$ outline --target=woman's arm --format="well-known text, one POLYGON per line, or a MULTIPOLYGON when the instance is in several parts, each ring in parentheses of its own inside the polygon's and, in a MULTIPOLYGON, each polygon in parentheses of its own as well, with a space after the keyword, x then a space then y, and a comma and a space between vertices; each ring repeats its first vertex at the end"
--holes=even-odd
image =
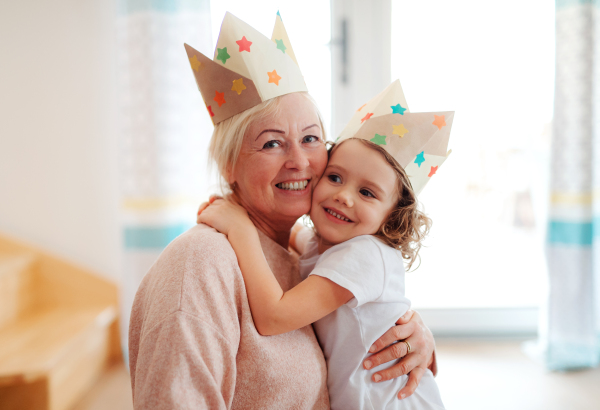
POLYGON ((274 276, 263 254, 258 233, 242 207, 227 201, 217 200, 200 214, 199 220, 226 234, 238 258, 238 262, 243 275, 254 322, 258 332, 264 335, 272 335, 284 333, 303 327, 329 314, 353 298, 353 294, 348 290, 325 278, 317 276, 311 276, 295 287, 284 293, 274 276))

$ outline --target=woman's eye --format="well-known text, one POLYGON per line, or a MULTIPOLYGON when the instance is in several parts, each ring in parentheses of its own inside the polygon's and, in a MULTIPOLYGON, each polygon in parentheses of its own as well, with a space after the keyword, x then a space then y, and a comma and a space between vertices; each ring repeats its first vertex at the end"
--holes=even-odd
POLYGON ((320 139, 316 136, 312 135, 308 135, 303 138, 303 143, 307 143, 316 142, 320 139))
POLYGON ((263 149, 275 148, 279 146, 280 146, 280 142, 276 140, 272 140, 270 141, 269 141, 263 145, 263 149))
POLYGON ((361 189, 360 191, 361 195, 369 197, 371 197, 375 198, 375 197, 369 190, 365 189, 361 189))
POLYGON ((341 182, 341 178, 337 175, 333 174, 329 174, 331 175, 328 175, 328 179, 332 182, 336 183, 340 183, 341 182))

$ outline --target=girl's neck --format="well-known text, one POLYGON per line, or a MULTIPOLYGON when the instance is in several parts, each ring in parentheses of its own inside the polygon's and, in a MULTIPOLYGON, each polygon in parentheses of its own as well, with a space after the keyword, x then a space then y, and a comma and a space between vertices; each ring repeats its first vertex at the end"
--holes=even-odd
POLYGON ((323 253, 332 247, 336 245, 336 244, 326 241, 320 236, 318 236, 318 242, 317 240, 318 246, 318 253, 319 255, 323 253))

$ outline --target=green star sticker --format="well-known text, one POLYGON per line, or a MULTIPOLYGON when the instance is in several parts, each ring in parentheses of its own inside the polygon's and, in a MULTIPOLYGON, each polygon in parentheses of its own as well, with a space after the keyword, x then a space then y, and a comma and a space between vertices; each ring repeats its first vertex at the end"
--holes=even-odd
POLYGON ((284 44, 282 39, 276 39, 277 48, 281 50, 284 54, 287 47, 284 44))
POLYGON ((378 145, 387 145, 386 142, 386 136, 384 135, 375 134, 374 139, 373 137, 370 141, 378 145))
POLYGON ((225 64, 227 59, 231 58, 230 57, 230 56, 227 52, 227 47, 225 47, 221 49, 218 48, 217 50, 218 50, 217 60, 221 60, 223 64, 225 64))

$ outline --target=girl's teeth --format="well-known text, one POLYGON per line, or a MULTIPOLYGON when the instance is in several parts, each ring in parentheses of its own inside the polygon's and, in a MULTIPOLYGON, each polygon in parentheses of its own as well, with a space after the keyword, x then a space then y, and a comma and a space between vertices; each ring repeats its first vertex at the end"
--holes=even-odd
POLYGON ((341 220, 349 222, 349 219, 346 218, 340 215, 339 215, 333 211, 328 209, 327 212, 341 220))

